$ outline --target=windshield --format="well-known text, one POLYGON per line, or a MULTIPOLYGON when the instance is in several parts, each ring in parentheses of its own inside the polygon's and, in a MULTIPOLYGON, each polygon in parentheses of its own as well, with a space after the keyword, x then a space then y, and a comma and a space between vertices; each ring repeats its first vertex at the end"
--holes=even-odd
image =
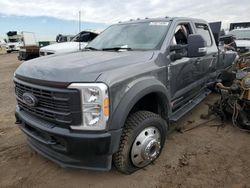
POLYGON ((160 48, 167 32, 168 22, 144 22, 142 23, 120 24, 110 26, 110 27, 92 41, 86 48, 90 48, 100 50, 110 49, 115 48, 119 49, 120 48, 135 50, 152 50, 160 48))
POLYGON ((73 42, 84 42, 82 41, 81 40, 81 36, 84 34, 80 33, 76 35, 70 40, 73 42))
POLYGON ((73 37, 71 41, 74 42, 88 42, 92 40, 94 39, 92 38, 95 38, 98 34, 93 33, 89 32, 82 32, 73 37))
POLYGON ((17 38, 13 38, 8 40, 10 41, 8 42, 14 42, 12 43, 16 42, 20 42, 22 40, 17 38))
POLYGON ((228 33, 234 35, 237 40, 247 39, 245 40, 249 39, 250 41, 250 30, 234 30, 228 33))

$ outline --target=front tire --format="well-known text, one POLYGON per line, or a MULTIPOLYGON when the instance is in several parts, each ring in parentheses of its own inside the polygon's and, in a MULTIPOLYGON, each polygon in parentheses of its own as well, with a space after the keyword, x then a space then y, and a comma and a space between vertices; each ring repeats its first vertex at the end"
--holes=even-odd
POLYGON ((114 164, 119 171, 126 174, 130 174, 139 169, 144 167, 148 165, 158 158, 162 149, 163 148, 167 132, 167 125, 166 121, 162 119, 159 115, 146 111, 138 111, 128 117, 125 124, 121 138, 118 152, 114 154, 113 158, 114 164))

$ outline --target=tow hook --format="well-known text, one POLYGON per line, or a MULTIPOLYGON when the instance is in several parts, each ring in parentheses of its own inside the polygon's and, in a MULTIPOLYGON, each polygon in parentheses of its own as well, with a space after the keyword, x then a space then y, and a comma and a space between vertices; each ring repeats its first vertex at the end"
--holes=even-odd
POLYGON ((15 117, 16 119, 15 124, 21 124, 22 122, 15 113, 15 117))

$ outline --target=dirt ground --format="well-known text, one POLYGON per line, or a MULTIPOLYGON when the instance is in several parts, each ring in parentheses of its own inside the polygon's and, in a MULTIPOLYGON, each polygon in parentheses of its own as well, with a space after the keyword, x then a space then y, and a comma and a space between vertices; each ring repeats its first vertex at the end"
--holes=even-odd
MULTIPOLYGON (((33 151, 26 143, 26 137, 18 128, 14 123, 15 121, 14 117, 15 101, 12 79, 14 71, 21 63, 17 59, 17 54, 10 54, 6 55, 0 55, 0 187, 101 187, 152 187, 156 188, 171 187, 202 187, 215 188, 219 187, 232 188, 250 188, 250 134, 241 131, 233 127, 229 123, 223 128, 218 129, 215 125, 220 124, 219 119, 185 133, 181 133, 174 131, 170 134, 162 153, 158 160, 153 164, 131 175, 124 175, 118 172, 114 168, 109 172, 101 172, 62 168, 33 151)), ((211 102, 216 99, 217 95, 213 94, 178 122, 178 126, 190 127, 197 123, 201 122, 200 115, 206 112, 207 108, 205 102, 211 102)))

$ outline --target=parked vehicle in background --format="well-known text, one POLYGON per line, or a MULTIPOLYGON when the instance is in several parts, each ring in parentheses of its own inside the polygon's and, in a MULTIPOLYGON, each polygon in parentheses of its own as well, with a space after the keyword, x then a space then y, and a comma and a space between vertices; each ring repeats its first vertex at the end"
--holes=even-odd
POLYGON ((58 34, 56 37, 56 42, 59 43, 63 42, 67 42, 71 41, 74 37, 74 35, 66 35, 58 34))
POLYGON ((5 39, 1 39, 0 37, 0 54, 5 54, 6 52, 6 40, 5 39))
POLYGON ((235 38, 235 42, 237 47, 237 51, 241 53, 249 52, 250 50, 250 27, 248 28, 243 28, 231 30, 228 34, 229 35, 233 35, 235 38))
POLYGON ((220 35, 219 42, 219 47, 223 49, 223 48, 227 50, 230 50, 237 51, 237 47, 235 41, 235 37, 232 35, 222 35, 221 37, 220 35))
POLYGON ((55 44, 55 41, 39 41, 38 43, 40 48, 53 44, 55 44))
POLYGON ((7 41, 8 40, 0 38, 0 45, 1 47, 5 47, 6 49, 7 41))
POLYGON ((54 54, 59 54, 78 51, 82 49, 91 41, 101 32, 97 30, 86 30, 81 32, 75 36, 73 38, 70 42, 57 43, 43 47, 40 50, 40 56, 44 56, 54 54))
POLYGON ((18 59, 21 60, 28 60, 34 58, 39 57, 39 47, 34 33, 30 32, 23 32, 25 31, 21 32, 23 43, 24 45, 20 47, 18 59))
POLYGON ((234 23, 230 23, 229 31, 236 29, 246 28, 250 28, 250 22, 236 22, 234 23))
POLYGON ((207 87, 215 84, 222 73, 236 61, 237 53, 233 51, 220 51, 214 38, 220 31, 220 27, 215 27, 213 32, 206 21, 192 18, 165 17, 161 18, 137 20, 115 24, 109 27, 93 40, 83 51, 55 56, 39 58, 25 62, 16 70, 14 78, 17 103, 16 112, 16 122, 24 133, 28 135, 28 141, 32 148, 48 158, 63 166, 100 170, 110 170, 112 161, 118 170, 124 173, 129 174, 148 165, 157 159, 161 152, 171 123, 177 121, 198 104, 211 92, 207 87))
POLYGON ((16 51, 20 50, 20 47, 23 46, 22 36, 19 34, 17 34, 17 31, 9 31, 7 34, 7 42, 6 47, 7 53, 11 53, 12 51, 16 51))
POLYGON ((0 38, 0 45, 6 45, 7 41, 8 40, 0 38))

